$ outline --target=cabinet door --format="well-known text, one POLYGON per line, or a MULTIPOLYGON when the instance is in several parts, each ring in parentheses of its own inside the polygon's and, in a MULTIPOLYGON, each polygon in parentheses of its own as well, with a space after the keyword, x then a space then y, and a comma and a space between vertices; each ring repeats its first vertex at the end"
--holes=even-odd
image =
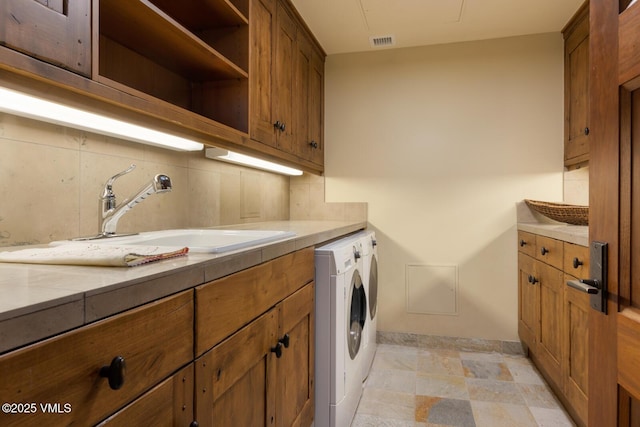
POLYGON ((324 165, 324 58, 314 50, 312 50, 311 65, 309 77, 309 98, 308 102, 309 128, 309 143, 304 146, 311 151, 311 155, 307 157, 314 163, 324 165))
MULTIPOLYGON (((587 425, 588 407, 588 356, 589 334, 588 323, 590 307, 589 295, 578 291, 566 285, 565 291, 563 341, 564 349, 563 372, 564 394, 583 425, 587 425)), ((576 278, 565 274, 565 282, 571 280, 577 280, 576 278)))
POLYGON ((91 27, 90 0, 75 0, 71 1, 55 0, 3 0, 0 4, 0 44, 84 75, 89 77, 91 69, 91 27))
POLYGON ((588 6, 576 18, 572 26, 565 33, 565 157, 565 165, 571 165, 588 160, 589 147, 588 142, 589 108, 589 29, 588 6))
POLYGON ((294 58, 296 43, 296 24, 281 2, 277 3, 274 63, 273 61, 275 81, 273 87, 274 91, 274 123, 279 122, 281 127, 276 132, 278 149, 288 153, 294 153, 294 139, 295 125, 293 121, 293 114, 294 58))
POLYGON ((298 29, 295 64, 296 72, 295 95, 296 106, 294 110, 295 119, 296 155, 301 158, 322 165, 324 161, 323 150, 323 104, 324 82, 324 62, 321 56, 312 45, 307 34, 303 29, 298 29))
POLYGON ((16 351, 0 356, 0 401, 45 404, 68 403, 70 411, 63 413, 43 413, 38 406, 38 415, 23 413, 15 414, 0 412, 0 426, 26 426, 91 425, 104 419, 129 403, 180 368, 193 360, 193 291, 186 291, 181 293, 104 320, 16 351), (123 356, 125 363, 124 382, 119 389, 111 389, 107 378, 101 378, 102 367, 109 366, 116 356, 123 356))
POLYGON ((276 355, 272 351, 277 342, 276 334, 278 329, 278 313, 276 309, 272 309, 206 353, 196 361, 196 374, 195 402, 196 420, 201 427, 215 426, 222 427, 255 427, 275 425, 276 409, 275 393, 276 387, 276 355))
POLYGON ((563 272, 542 262, 536 262, 535 269, 539 278, 540 306, 540 326, 536 352, 542 368, 546 371, 551 381, 555 381, 559 389, 561 385, 561 346, 564 293, 563 272))
POLYGON ((284 427, 310 425, 313 419, 314 407, 314 302, 315 291, 313 282, 287 298, 279 305, 280 315, 279 338, 289 345, 283 349, 282 356, 277 362, 277 408, 278 418, 277 425, 284 427))
POLYGON ((188 426, 194 419, 193 403, 194 391, 194 365, 192 363, 164 381, 123 409, 99 424, 98 427, 109 427, 152 426, 157 427, 188 426))
POLYGON ((539 279, 536 277, 534 267, 535 260, 531 257, 522 253, 518 253, 518 271, 519 269, 518 292, 519 305, 518 314, 518 330, 519 336, 523 343, 527 345, 532 352, 536 352, 536 345, 539 326, 539 279))
POLYGON ((250 19, 250 70, 249 74, 250 84, 250 135, 252 139, 270 146, 276 146, 276 131, 274 127, 274 103, 273 72, 275 54, 274 49, 274 39, 276 20, 276 0, 252 0, 251 4, 250 19))

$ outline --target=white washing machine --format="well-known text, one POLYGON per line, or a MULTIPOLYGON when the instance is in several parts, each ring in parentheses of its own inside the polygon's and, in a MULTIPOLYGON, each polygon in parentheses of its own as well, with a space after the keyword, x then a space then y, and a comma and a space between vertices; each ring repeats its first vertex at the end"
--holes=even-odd
POLYGON ((315 321, 316 319, 315 420, 315 427, 345 427, 350 425, 355 414, 362 392, 362 370, 365 362, 363 348, 363 334, 368 315, 365 289, 363 283, 362 236, 352 235, 316 249, 315 254, 316 306, 315 321))
POLYGON ((374 231, 365 231, 362 239, 363 255, 363 279, 365 291, 367 298, 367 320, 365 323, 364 340, 364 351, 365 361, 362 376, 364 381, 368 377, 374 358, 377 346, 376 340, 377 328, 377 306, 378 284, 378 266, 377 241, 374 231))

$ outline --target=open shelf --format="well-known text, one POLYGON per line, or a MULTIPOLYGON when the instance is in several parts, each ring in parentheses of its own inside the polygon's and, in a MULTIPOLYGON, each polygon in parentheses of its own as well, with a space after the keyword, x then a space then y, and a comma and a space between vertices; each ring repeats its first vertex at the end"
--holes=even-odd
POLYGON ((97 41, 97 66, 94 65, 94 78, 106 84, 128 93, 150 99, 157 98, 244 132, 248 132, 248 53, 249 47, 248 0, 183 0, 179 2, 164 0, 100 0, 97 20, 98 24, 97 41))

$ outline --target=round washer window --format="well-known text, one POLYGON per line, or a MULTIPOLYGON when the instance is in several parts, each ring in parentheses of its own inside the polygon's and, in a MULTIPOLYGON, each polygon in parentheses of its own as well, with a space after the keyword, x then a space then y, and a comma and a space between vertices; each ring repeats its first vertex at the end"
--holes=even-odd
POLYGON ((357 269, 355 270, 352 279, 350 289, 349 320, 347 326, 347 343, 350 356, 352 360, 356 357, 360 348, 363 330, 367 316, 366 301, 366 297, 361 277, 357 269))

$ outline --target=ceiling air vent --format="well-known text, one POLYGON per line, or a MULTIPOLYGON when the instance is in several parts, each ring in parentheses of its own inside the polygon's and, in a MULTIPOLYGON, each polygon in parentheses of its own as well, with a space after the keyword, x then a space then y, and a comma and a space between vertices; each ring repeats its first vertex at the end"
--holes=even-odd
POLYGON ((395 36, 391 35, 386 35, 388 36, 374 36, 370 37, 370 42, 371 46, 375 48, 382 47, 393 46, 396 44, 395 40, 395 36))

